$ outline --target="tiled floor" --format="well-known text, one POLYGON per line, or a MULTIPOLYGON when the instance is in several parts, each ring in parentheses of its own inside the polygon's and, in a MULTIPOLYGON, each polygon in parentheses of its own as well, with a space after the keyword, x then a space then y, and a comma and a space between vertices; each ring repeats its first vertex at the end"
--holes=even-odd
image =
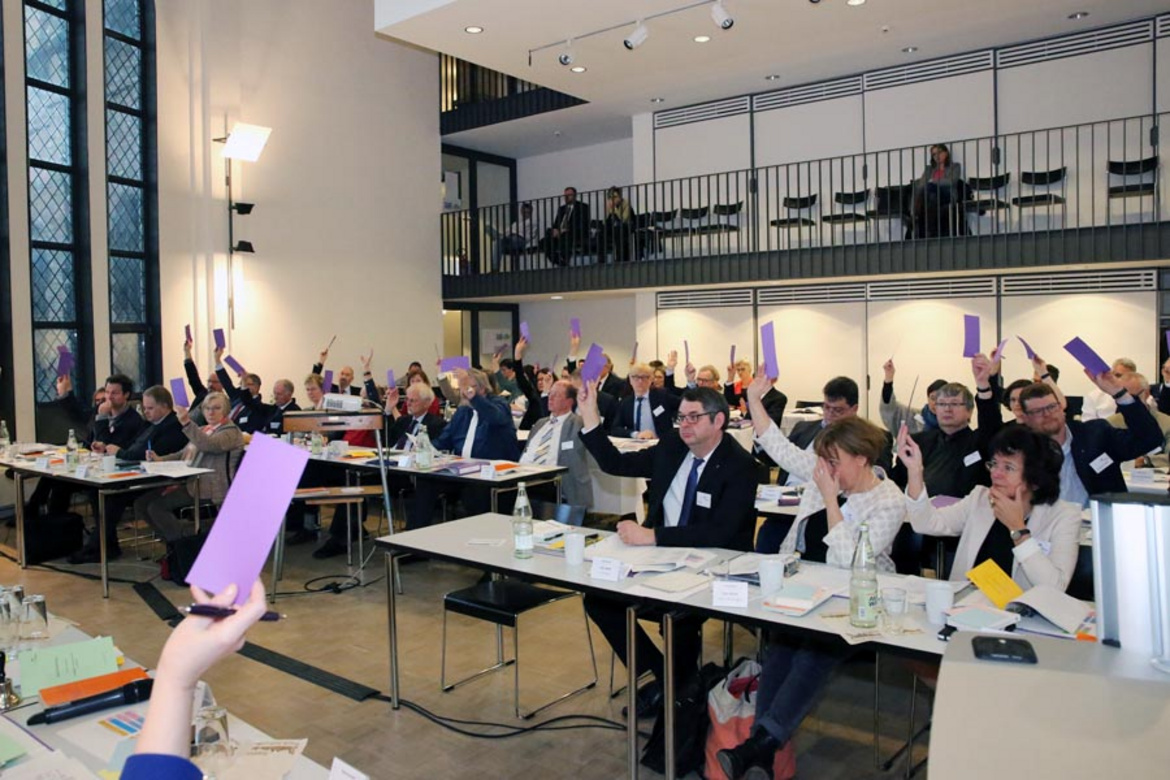
MULTIPOLYGON (((278 738, 308 737, 307 755, 326 766, 335 754, 376 778, 618 778, 626 775, 624 731, 595 728, 537 732, 504 739, 479 739, 454 733, 405 708, 395 712, 383 701, 356 702, 246 658, 232 657, 207 676, 219 700, 234 713, 278 738)), ((286 577, 278 607, 289 619, 255 626, 250 641, 388 693, 385 593, 380 556, 376 556, 364 587, 339 593, 306 594, 302 585, 311 578, 346 573, 345 558, 313 561, 308 547, 290 548, 286 577)), ((451 717, 513 724, 511 671, 493 674, 446 694, 439 692, 441 598, 445 592, 476 581, 478 573, 448 564, 425 562, 403 567, 404 595, 400 617, 403 697, 430 710, 451 717)), ((9 560, 0 560, 0 583, 24 582, 27 593, 45 593, 51 610, 76 622, 89 634, 110 634, 125 653, 147 666, 155 662, 169 630, 126 583, 113 583, 109 601, 100 598, 100 583, 64 571, 96 573, 96 566, 21 569, 9 560)), ((859 660, 840 674, 797 737, 799 778, 901 777, 900 771, 875 773, 872 756, 872 662, 859 660)), ((525 618, 521 640, 523 702, 526 706, 578 685, 590 674, 579 601, 571 599, 525 618)), ((457 676, 493 661, 495 635, 489 626, 455 615, 449 622, 448 669, 457 676)), ((610 655, 599 633, 593 631, 600 679, 597 688, 543 712, 536 720, 586 713, 620 722, 622 701, 606 696, 610 655)), ((908 701, 908 674, 894 664, 886 664, 890 682, 883 684, 883 751, 896 748, 895 734, 905 729, 908 701)), ((158 565, 128 556, 111 566, 114 577, 136 581, 151 579, 158 565)), ((707 625, 705 655, 712 659, 721 655, 721 626, 707 625)), ((177 605, 190 600, 182 588, 156 580, 161 591, 177 605)), ((735 630, 738 652, 751 652, 756 642, 746 631, 735 630)))

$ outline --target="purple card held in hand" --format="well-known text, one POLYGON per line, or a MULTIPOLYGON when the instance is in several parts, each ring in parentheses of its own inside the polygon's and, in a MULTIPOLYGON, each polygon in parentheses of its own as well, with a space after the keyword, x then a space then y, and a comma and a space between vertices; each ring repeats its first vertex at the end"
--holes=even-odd
POLYGON ((602 347, 595 343, 592 344, 580 369, 583 381, 594 381, 599 377, 602 369, 605 365, 605 360, 602 347))
POLYGON ((226 343, 224 330, 221 327, 213 330, 215 348, 222 349, 226 347, 226 343))
POLYGON ((233 582, 239 587, 235 604, 244 603, 264 565, 309 458, 309 452, 265 436, 255 436, 252 441, 227 494, 210 533, 187 578, 189 582, 213 594, 219 594, 233 582))
POLYGON ((978 315, 964 315, 964 349, 963 356, 968 358, 975 357, 980 351, 980 321, 978 315))
POLYGON ((186 342, 191 343, 193 341, 190 323, 185 326, 185 334, 186 342))
POLYGON ((520 326, 520 333, 521 337, 527 341, 531 341, 531 337, 529 327, 527 321, 521 321, 520 326))
POLYGON ((396 386, 395 375, 393 369, 388 369, 386 375, 387 386, 388 390, 393 390, 396 386))
POLYGON ((1110 365, 1103 360, 1099 355, 1080 338, 1076 337, 1063 346, 1086 370, 1088 370, 1094 377, 1111 370, 1110 365))
POLYGON ((243 366, 232 356, 228 355, 223 358, 223 362, 239 375, 245 374, 246 372, 243 366))
POLYGON ((1019 336, 1017 338, 1025 348, 1026 356, 1029 360, 1034 359, 1036 354, 1034 350, 1030 346, 1026 340, 1019 336))
POLYGON ((469 357, 462 355, 443 358, 440 364, 440 372, 447 372, 454 371, 458 369, 466 370, 470 370, 471 366, 469 357))
POLYGON ((995 349, 991 357, 992 360, 1001 360, 1003 357, 1003 352, 1008 340, 1006 338, 1000 342, 995 349))
POLYGON ((169 381, 170 388, 173 400, 173 405, 176 407, 190 408, 190 404, 185 383, 182 378, 174 378, 169 381))
POLYGON ((580 319, 576 317, 572 317, 570 323, 571 321, 570 329, 571 335, 575 336, 580 338, 581 334, 581 328, 580 319))
POLYGON ((774 328, 774 323, 770 322, 761 327, 761 346, 767 378, 773 380, 777 379, 779 375, 778 361, 777 357, 774 328))
POLYGON ((325 370, 323 376, 323 381, 322 388, 324 393, 331 393, 333 385, 333 370, 325 370))
POLYGON ((75 365, 75 358, 72 352, 66 346, 58 347, 59 357, 59 361, 57 371, 57 376, 62 377, 70 375, 75 365))

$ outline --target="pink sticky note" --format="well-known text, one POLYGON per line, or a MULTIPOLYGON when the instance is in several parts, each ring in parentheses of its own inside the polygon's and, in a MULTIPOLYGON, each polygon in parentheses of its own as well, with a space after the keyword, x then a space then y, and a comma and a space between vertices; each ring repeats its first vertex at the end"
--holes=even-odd
POLYGON ((187 342, 193 342, 193 340, 190 323, 185 326, 185 337, 187 342))
POLYGON ((440 364, 440 372, 449 372, 459 369, 470 370, 470 360, 467 356, 461 355, 443 358, 440 364))
POLYGON ((226 348, 226 343, 224 331, 221 327, 213 330, 214 341, 216 348, 221 349, 226 348))
POLYGON ((323 392, 328 393, 332 392, 333 370, 325 370, 323 376, 323 392))
POLYGON ((571 320, 571 326, 570 328, 571 334, 579 338, 581 335, 581 326, 579 318, 573 317, 571 320))
POLYGON ((527 341, 531 341, 531 338, 529 328, 527 321, 521 321, 520 326, 520 331, 521 337, 527 341))
POLYGON ((75 358, 71 351, 65 346, 58 347, 59 357, 57 372, 57 376, 61 377, 70 375, 75 365, 75 358))
POLYGON ((690 364, 689 351, 689 344, 687 340, 684 340, 684 364, 690 364))
MULTIPOLYGON (((1024 347, 1026 352, 1026 357, 1030 360, 1034 359, 1036 354, 1034 350, 1030 346, 1021 336, 1017 336, 1017 338, 1021 343, 1024 347)), ((1170 341, 1170 332, 1168 332, 1168 341, 1170 341)))
POLYGON ((223 358, 223 362, 235 371, 238 375, 242 375, 246 372, 243 366, 232 356, 228 355, 223 358))
POLYGON ((774 380, 778 378, 779 374, 778 362, 776 350, 774 327, 774 323, 770 322, 761 327, 761 345, 767 378, 774 380))
POLYGON ((594 342, 591 346, 581 367, 581 376, 583 380, 588 381, 596 380, 600 375, 602 369, 605 365, 605 360, 602 347, 594 342))
POLYGON ((263 567, 309 458, 309 452, 265 436, 256 436, 252 441, 227 494, 209 535, 187 578, 189 582, 213 594, 218 594, 234 582, 238 587, 236 605, 244 602, 263 567))
POLYGON ((1080 338, 1076 337, 1063 346, 1085 369, 1095 376, 1110 371, 1110 365, 1103 360, 1099 355, 1080 338))
POLYGON ((1003 351, 1008 339, 1005 339, 1000 342, 995 349, 992 356, 992 360, 1002 359, 1003 355, 1003 351))
POLYGON ((182 378, 174 378, 169 381, 171 393, 174 401, 174 406, 178 407, 189 408, 190 404, 185 383, 182 378))
POLYGON ((968 358, 977 356, 980 350, 980 321, 978 315, 964 315, 964 349, 963 356, 968 358))
POLYGON ((389 390, 393 390, 396 386, 395 375, 393 369, 388 369, 386 374, 387 386, 389 390))

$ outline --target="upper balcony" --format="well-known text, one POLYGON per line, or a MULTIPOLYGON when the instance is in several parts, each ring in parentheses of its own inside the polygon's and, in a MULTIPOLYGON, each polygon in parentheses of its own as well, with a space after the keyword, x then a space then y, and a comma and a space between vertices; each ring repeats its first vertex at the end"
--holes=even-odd
POLYGON ((1018 267, 1163 259, 1170 251, 1170 214, 1161 170, 1158 133, 1162 114, 950 142, 950 158, 961 167, 936 179, 929 171, 930 147, 916 146, 620 187, 632 210, 628 223, 610 219, 604 190, 578 193, 576 213, 561 239, 549 240, 563 201, 559 196, 531 201, 536 238, 522 249, 502 242, 519 216, 519 204, 502 204, 441 215, 443 294, 447 299, 556 292, 912 273, 990 270, 1018 267))
POLYGON ((440 73, 440 132, 445 135, 579 105, 586 102, 578 98, 487 68, 442 53, 439 57, 440 73))

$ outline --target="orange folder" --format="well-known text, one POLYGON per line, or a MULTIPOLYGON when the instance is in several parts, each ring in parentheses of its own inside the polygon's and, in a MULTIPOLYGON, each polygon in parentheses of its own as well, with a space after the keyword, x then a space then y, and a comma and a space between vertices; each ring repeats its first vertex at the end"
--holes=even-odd
POLYGON ((148 679, 145 669, 138 667, 51 687, 41 689, 40 696, 45 707, 56 706, 114 690, 134 681, 148 679))

